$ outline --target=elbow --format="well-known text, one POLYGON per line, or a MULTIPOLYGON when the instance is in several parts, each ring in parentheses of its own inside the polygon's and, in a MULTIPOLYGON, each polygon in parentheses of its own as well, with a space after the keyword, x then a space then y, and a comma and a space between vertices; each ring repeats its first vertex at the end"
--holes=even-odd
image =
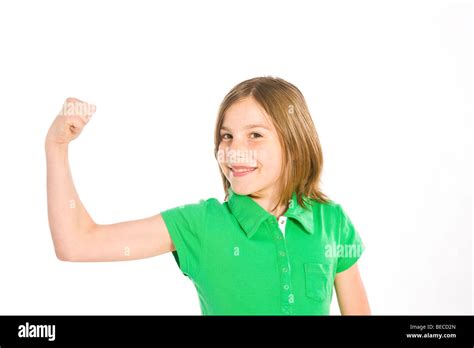
POLYGON ((65 239, 55 238, 55 236, 53 233, 53 245, 56 258, 61 261, 71 261, 71 254, 69 250, 68 244, 65 239))
POLYGON ((73 262, 74 260, 70 252, 68 252, 63 249, 55 248, 55 254, 57 259, 61 261, 68 262, 73 262))
POLYGON ((64 253, 60 252, 56 252, 56 257, 58 260, 66 262, 66 261, 70 261, 69 257, 64 253))
POLYGON ((80 247, 77 246, 79 245, 57 245, 55 244, 54 248, 56 257, 58 260, 66 262, 76 262, 81 261, 80 247))
POLYGON ((65 233, 61 234, 53 234, 53 242, 55 254, 57 259, 61 261, 68 262, 78 262, 83 261, 84 255, 85 245, 85 241, 83 237, 84 233, 65 233))

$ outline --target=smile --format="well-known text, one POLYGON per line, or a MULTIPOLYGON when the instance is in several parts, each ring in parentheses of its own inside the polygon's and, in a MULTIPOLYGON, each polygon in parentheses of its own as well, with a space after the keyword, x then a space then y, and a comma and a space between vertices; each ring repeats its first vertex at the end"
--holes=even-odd
POLYGON ((256 170, 258 168, 254 167, 236 166, 232 167, 229 167, 233 176, 235 177, 239 177, 244 176, 256 170))

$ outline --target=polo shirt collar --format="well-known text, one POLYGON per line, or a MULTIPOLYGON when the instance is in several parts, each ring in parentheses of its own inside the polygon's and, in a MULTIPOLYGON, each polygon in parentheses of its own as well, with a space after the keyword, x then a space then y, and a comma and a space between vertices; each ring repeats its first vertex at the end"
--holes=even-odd
MULTIPOLYGON (((264 209, 250 197, 246 195, 240 195, 234 192, 230 186, 228 189, 228 203, 231 211, 238 221, 240 225, 250 239, 255 234, 262 222, 274 216, 264 209)), ((296 198, 296 194, 294 191, 287 211, 283 215, 287 217, 292 218, 299 222, 307 233, 312 234, 314 233, 314 227, 313 212, 310 206, 306 209, 299 205, 296 198)))

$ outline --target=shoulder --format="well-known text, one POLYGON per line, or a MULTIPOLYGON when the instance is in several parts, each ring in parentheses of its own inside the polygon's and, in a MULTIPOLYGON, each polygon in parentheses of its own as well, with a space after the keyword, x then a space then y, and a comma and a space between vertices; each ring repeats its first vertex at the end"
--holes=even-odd
POLYGON ((222 206, 222 204, 217 199, 212 197, 213 198, 201 199, 193 201, 180 205, 175 206, 169 209, 194 210, 205 210, 211 208, 217 208, 222 206))
POLYGON ((225 209, 225 203, 226 202, 222 203, 216 198, 212 197, 211 198, 201 199, 196 203, 193 204, 207 211, 216 213, 225 209))
POLYGON ((167 217, 172 215, 174 217, 178 216, 189 217, 203 218, 208 215, 217 216, 221 215, 227 212, 228 208, 226 202, 222 203, 216 198, 211 197, 192 201, 180 205, 176 205, 161 212, 162 215, 167 217))
POLYGON ((343 228, 347 225, 351 224, 350 220, 343 207, 340 203, 332 200, 328 202, 322 202, 315 200, 311 199, 313 213, 313 217, 315 224, 329 233, 330 232, 334 234, 334 236, 338 236, 343 228))
POLYGON ((320 216, 325 218, 329 218, 332 217, 337 218, 340 214, 342 210, 342 209, 341 205, 337 202, 330 200, 327 202, 323 202, 318 200, 312 199, 308 199, 309 202, 312 210, 315 215, 316 216, 320 216))
POLYGON ((202 215, 203 216, 218 216, 224 212, 226 208, 225 209, 225 204, 221 203, 217 198, 212 197, 210 198, 203 198, 198 201, 180 206, 181 210, 185 210, 184 211, 202 215))
POLYGON ((200 203, 212 208, 222 208, 223 206, 223 205, 217 198, 211 197, 212 198, 202 199, 199 201, 200 203))

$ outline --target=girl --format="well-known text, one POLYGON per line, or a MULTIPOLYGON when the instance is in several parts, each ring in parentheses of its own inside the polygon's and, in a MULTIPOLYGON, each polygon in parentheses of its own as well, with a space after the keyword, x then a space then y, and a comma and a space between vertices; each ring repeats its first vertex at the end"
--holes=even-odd
POLYGON ((323 159, 320 143, 303 95, 295 86, 280 78, 258 77, 240 83, 227 94, 219 109, 215 131, 215 154, 223 181, 225 199, 223 203, 213 198, 169 209, 149 218, 106 225, 95 223, 82 204, 74 187, 68 162, 68 143, 79 135, 95 111, 94 106, 72 98, 67 99, 60 114, 54 121, 46 137, 48 212, 50 227, 57 257, 65 261, 113 261, 145 258, 171 252, 183 274, 192 280, 198 292, 202 314, 207 315, 328 315, 334 284, 341 314, 370 314, 368 302, 356 263, 364 249, 362 240, 342 207, 325 196, 319 188, 323 159))

